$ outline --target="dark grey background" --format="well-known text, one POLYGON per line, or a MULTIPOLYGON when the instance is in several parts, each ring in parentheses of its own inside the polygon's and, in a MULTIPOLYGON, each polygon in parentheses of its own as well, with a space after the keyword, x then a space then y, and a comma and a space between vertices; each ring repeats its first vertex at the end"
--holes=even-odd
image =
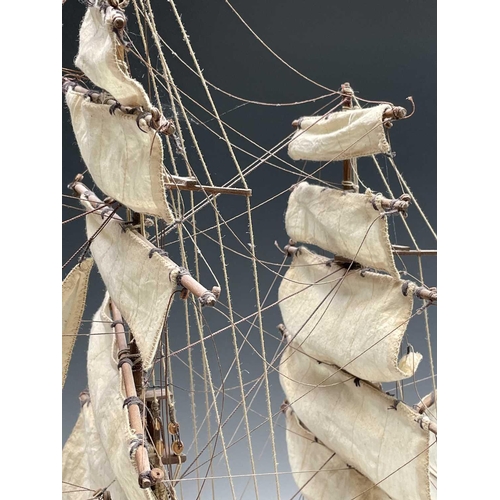
MULTIPOLYGON (((394 126, 390 135, 398 166, 434 228, 436 224, 436 14, 433 2, 396 0, 335 2, 329 1, 235 1, 233 5, 256 32, 277 54, 308 77, 333 89, 348 80, 361 98, 390 101, 410 108, 406 97, 412 95, 418 110, 413 117, 394 126)), ((206 79, 229 92, 247 99, 281 103, 298 101, 318 96, 326 92, 295 74, 266 50, 242 24, 223 1, 198 1, 177 1, 178 7, 206 79)), ((263 107, 249 104, 234 110, 241 102, 212 91, 220 113, 231 110, 222 118, 268 150, 292 131, 290 124, 293 119, 313 113, 329 99, 293 107, 263 107)), ((264 261, 281 262, 281 256, 273 245, 275 239, 283 246, 288 240, 282 223, 288 197, 283 195, 253 212, 257 257, 264 261)), ((200 124, 211 118, 185 99, 185 106, 196 115, 192 123, 215 183, 222 184, 236 173, 225 146, 200 124)), ((63 443, 67 438, 79 412, 78 393, 86 386, 85 363, 87 336, 78 339, 63 395, 63 443)), ((234 308, 243 316, 255 311, 254 285, 249 261, 229 251, 227 257, 234 308)), ((253 190, 252 206, 256 206, 296 182, 297 177, 265 163, 246 179, 253 190)), ((78 27, 86 9, 74 0, 63 6, 63 66, 69 69, 76 54, 78 27)), ((85 167, 79 155, 66 108, 63 103, 63 193, 70 193, 65 187, 85 167)), ((165 40, 186 61, 191 64, 168 2, 154 1, 157 28, 165 40)), ((192 442, 187 370, 174 360, 174 378, 181 389, 176 390, 177 412, 186 445, 192 442)), ((207 107, 207 100, 197 78, 182 66, 166 48, 165 53, 177 86, 207 107)), ((408 328, 408 340, 425 356, 416 378, 429 375, 428 355, 422 316, 408 328)), ((63 225, 63 262, 85 241, 83 222, 78 221, 63 225)), ((173 306, 169 324, 174 349, 186 345, 183 305, 178 302, 173 306)), ((412 206, 408 221, 421 248, 436 248, 436 243, 412 206)), ((243 247, 229 232, 225 232, 225 244, 241 253, 249 241, 246 215, 231 223, 231 227, 243 242, 243 247)), ((261 472, 271 472, 269 445, 264 447, 269 431, 267 424, 253 434, 254 455, 263 454, 261 472)), ((245 382, 262 374, 262 361, 246 344, 241 355, 245 382)), ((234 357, 231 335, 228 330, 217 336, 216 346, 223 374, 234 357)), ((102 300, 104 285, 94 270, 84 319, 88 321, 102 300)), ((221 283, 223 279, 217 244, 202 238, 199 245, 221 283)), ((228 196, 220 199, 219 209, 225 218, 245 211, 245 199, 228 196)), ((359 173, 371 188, 384 191, 371 162, 362 160, 359 173)), ((281 418, 275 427, 280 470, 288 469, 281 418)), ((270 373, 272 413, 278 412, 283 395, 275 372, 270 373)), ((436 285, 436 258, 427 256, 423 261, 425 282, 430 286, 436 285)), ((275 308, 264 315, 264 328, 275 336, 280 318, 279 309, 275 308)), ((217 311, 205 311, 209 329, 213 331, 228 324, 217 311)), ((337 183, 341 180, 341 163, 326 166, 322 177, 337 183)), ((261 300, 275 276, 259 265, 261 300)), ((232 474, 250 472, 244 449, 233 463, 232 474)), ((132 4, 127 10, 130 20, 130 36, 137 47, 141 47, 139 32, 134 24, 132 4)), ((409 244, 408 238, 399 225, 390 225, 394 243, 409 244)), ((212 226, 213 216, 208 207, 198 214, 200 228, 212 226)), ((201 181, 206 180, 193 148, 188 143, 188 154, 201 181)), ((230 133, 233 142, 258 156, 262 152, 230 133)), ((252 408, 266 415, 264 393, 262 388, 252 408)), ((281 480, 284 496, 295 491, 291 479, 283 475, 281 480)), ((146 71, 130 56, 135 78, 144 78, 146 71)), ((275 339, 266 335, 268 361, 278 345, 275 339)), ((250 332, 250 342, 260 351, 259 332, 255 329, 250 332)), ((208 350, 213 371, 218 372, 214 345, 208 350)), ((204 266, 201 280, 209 287, 215 283, 204 266)), ((274 479, 259 479, 259 488, 273 488, 274 479)), ((243 168, 254 160, 242 153, 237 154, 243 168)), ((222 412, 226 417, 234 406, 227 397, 222 412)), ((413 275, 419 272, 411 258, 404 261, 413 275)), ((419 390, 423 395, 431 389, 430 381, 419 384, 419 390)), ((252 413, 250 427, 256 427, 263 419, 252 413)), ((430 312, 431 330, 435 339, 435 309, 430 312)), ((233 430, 241 415, 237 413, 226 428, 233 430)), ((391 167, 383 157, 379 160, 385 171, 390 172, 391 167)), ((417 395, 408 387, 407 399, 413 403, 417 395)), ((267 304, 277 299, 276 286, 271 292, 267 304)), ((65 218, 76 215, 76 210, 63 209, 65 218)), ((227 484, 221 480, 219 494, 227 493, 227 484)), ((244 498, 252 498, 254 492, 250 484, 244 498)), ((390 174, 392 187, 400 194, 394 176, 390 174)), ((175 243, 167 247, 172 256, 176 256, 175 243)), ((226 385, 234 387, 238 381, 234 375, 226 385)), ((80 333, 88 333, 90 326, 84 322, 80 333)), ((168 105, 168 97, 162 92, 162 105, 168 105)), ((63 271, 64 276, 76 262, 72 261, 63 271)), ((239 400, 239 391, 227 392, 239 400)), ((194 349, 193 355, 199 362, 199 352, 194 349)), ((307 165, 306 170, 310 173, 316 166, 307 165)), ((219 132, 213 120, 208 125, 219 132)), ((203 415, 201 399, 197 410, 203 415)), ((172 234, 167 242, 175 242, 172 234)), ((248 327, 241 325, 244 335, 248 327)), ((288 159, 285 151, 279 156, 288 159)))

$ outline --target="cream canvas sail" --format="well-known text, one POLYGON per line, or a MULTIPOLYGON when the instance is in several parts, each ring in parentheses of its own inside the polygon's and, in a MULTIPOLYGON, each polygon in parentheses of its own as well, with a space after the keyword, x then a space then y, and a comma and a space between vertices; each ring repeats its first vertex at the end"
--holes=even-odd
POLYGON ((169 223, 173 222, 173 216, 167 202, 165 193, 162 138, 150 128, 146 134, 138 128, 135 116, 117 111, 113 116, 109 112, 109 106, 92 102, 84 98, 82 94, 68 90, 66 100, 70 111, 73 128, 82 157, 94 181, 100 190, 136 212, 157 216, 169 223))
POLYGON ((89 276, 93 265, 93 259, 85 259, 71 270, 62 283, 62 387, 64 387, 66 377, 73 350, 80 325, 85 306, 89 276))
POLYGON ((316 116, 302 117, 299 121, 298 129, 293 136, 288 147, 288 154, 294 160, 329 161, 333 160, 337 161, 371 155, 379 153, 390 153, 390 147, 385 135, 383 120, 383 114, 391 107, 384 104, 370 108, 347 110, 339 112, 328 113, 323 116, 316 116))
POLYGON ((89 391, 94 411, 96 429, 117 482, 123 490, 127 500, 154 500, 153 494, 150 489, 141 489, 138 483, 138 472, 130 455, 131 442, 138 437, 130 428, 127 407, 122 405, 126 397, 123 387, 122 376, 117 366, 118 360, 116 348, 109 309, 109 294, 105 298, 99 310, 94 317, 89 343, 87 366, 89 391))
POLYGON ((301 352, 292 341, 284 351, 280 364, 280 381, 289 403, 303 424, 328 448, 336 451, 341 459, 351 465, 372 482, 377 484, 392 500, 430 500, 429 451, 429 430, 419 426, 417 413, 402 403, 395 405, 396 400, 363 381, 359 387, 355 384, 351 375, 336 368, 317 361, 301 352))
MULTIPOLYGON (((151 367, 165 319, 177 285, 178 266, 167 257, 154 252, 155 247, 142 236, 131 230, 123 230, 120 221, 107 218, 102 219, 100 214, 91 213, 87 214, 87 237, 92 239, 90 249, 102 278, 111 297, 130 327, 142 357, 143 366, 146 371, 151 367)), ((88 202, 82 201, 87 210, 93 209, 88 202)))
POLYGON ((88 393, 82 393, 80 398, 82 405, 79 416, 74 428, 63 449, 62 456, 62 464, 63 498, 70 498, 74 500, 87 500, 92 497, 93 493, 100 489, 107 488, 111 495, 113 500, 128 500, 117 481, 106 454, 97 431, 92 407, 88 393))
POLYGON ((411 353, 398 360, 402 339, 412 313, 413 303, 412 293, 402 294, 402 282, 386 275, 356 270, 348 272, 327 258, 315 254, 304 247, 300 247, 283 279, 279 289, 280 308, 284 322, 296 344, 301 346, 302 350, 316 359, 343 367, 350 373, 362 379, 377 382, 388 382, 409 377, 415 372, 421 359, 421 354, 411 353))
POLYGON ((101 11, 99 7, 89 7, 80 28, 79 43, 79 51, 75 63, 95 85, 107 91, 124 106, 141 106, 148 111, 151 107, 151 103, 141 84, 129 76, 124 60, 124 49, 113 29, 112 23, 116 10, 111 7, 101 11))
MULTIPOLYGON (((430 460, 429 467, 430 474, 431 494, 432 500, 437 499, 437 445, 435 442, 437 438, 434 434, 430 433, 429 436, 429 446, 430 444, 429 455, 430 460)), ((437 406, 437 390, 435 396, 435 400, 433 404, 427 408, 427 409, 424 413, 427 418, 433 423, 437 424, 438 407, 437 406)))
POLYGON ((286 232, 294 241, 316 245, 339 256, 354 260, 364 266, 386 271, 394 277, 399 277, 393 258, 388 232, 386 217, 381 217, 379 210, 375 210, 372 204, 373 193, 369 192, 361 194, 326 188, 303 182, 295 187, 290 196, 285 218, 286 232))
POLYGON ((303 426, 292 409, 288 407, 286 411, 286 438, 290 465, 293 472, 294 479, 301 493, 306 500, 350 500, 356 497, 359 500, 391 500, 388 495, 357 471, 350 467, 333 452, 321 443, 316 440, 314 435, 303 426))

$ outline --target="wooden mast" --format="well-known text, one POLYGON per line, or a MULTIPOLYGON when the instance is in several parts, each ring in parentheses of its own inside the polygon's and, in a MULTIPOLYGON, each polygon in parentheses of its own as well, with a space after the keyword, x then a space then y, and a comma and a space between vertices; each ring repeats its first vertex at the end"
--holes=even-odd
MULTIPOLYGON (((343 160, 343 177, 342 186, 344 191, 358 191, 358 184, 356 160, 345 159, 347 160, 343 160)), ((344 97, 342 103, 342 110, 348 110, 353 108, 353 104, 352 99, 354 92, 350 86, 349 81, 341 85, 341 92, 344 97)))
MULTIPOLYGON (((137 468, 139 472, 139 484, 141 488, 148 488, 165 477, 164 471, 158 468, 151 469, 147 450, 144 445, 146 441, 144 434, 144 429, 143 420, 138 404, 128 404, 128 413, 131 428, 138 434, 143 434, 143 442, 138 445, 135 455, 135 460, 137 468)), ((110 299, 110 306, 120 362, 124 358, 125 360, 130 352, 126 338, 121 314, 114 303, 110 299)), ((123 379, 127 399, 138 398, 135 385, 132 367, 129 363, 124 362, 119 364, 123 379)))

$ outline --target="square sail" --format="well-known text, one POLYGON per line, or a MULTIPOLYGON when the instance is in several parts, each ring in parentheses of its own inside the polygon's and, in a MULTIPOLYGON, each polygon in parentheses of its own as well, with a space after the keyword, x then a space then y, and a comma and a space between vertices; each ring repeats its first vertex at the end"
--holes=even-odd
POLYGON ((371 155, 379 153, 390 153, 390 146, 386 138, 383 122, 383 114, 392 107, 382 104, 371 108, 347 110, 336 112, 328 113, 323 116, 312 116, 300 118, 298 128, 290 141, 288 148, 288 154, 294 160, 331 161, 338 161, 371 155))
POLYGON ((370 191, 360 194, 326 188, 303 182, 294 187, 289 199, 285 219, 287 233, 294 241, 313 244, 336 255, 356 261, 363 266, 385 271, 395 277, 400 277, 393 259, 386 218, 371 204, 375 194, 370 191))

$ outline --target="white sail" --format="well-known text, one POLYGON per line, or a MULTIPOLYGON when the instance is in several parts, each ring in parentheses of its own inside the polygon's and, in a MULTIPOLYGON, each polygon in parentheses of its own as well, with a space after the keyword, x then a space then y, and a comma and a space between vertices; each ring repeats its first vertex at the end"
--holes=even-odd
POLYGON ((130 429, 127 406, 123 407, 126 396, 120 371, 117 366, 118 358, 109 309, 109 295, 107 294, 98 312, 95 314, 89 342, 87 365, 89 390, 95 417, 95 424, 103 448, 111 466, 116 480, 123 490, 127 500, 154 500, 153 494, 150 489, 141 489, 138 482, 138 472, 130 455, 131 442, 138 437, 130 429))
POLYGON ((288 147, 288 154, 294 160, 328 161, 333 160, 337 161, 371 155, 379 153, 390 153, 390 146, 386 138, 383 122, 383 114, 391 107, 383 104, 371 108, 346 110, 345 111, 328 113, 323 116, 312 116, 300 118, 298 128, 291 140, 288 147))
POLYGON ((381 217, 379 211, 375 210, 371 202, 374 196, 370 191, 364 194, 353 193, 311 185, 305 181, 296 186, 289 198, 285 221, 287 234, 295 241, 316 245, 339 256, 354 260, 364 266, 386 271, 394 277, 399 277, 394 261, 390 244, 386 217, 381 217))
POLYGON ((316 440, 314 435, 303 426, 292 409, 288 407, 286 411, 286 436, 289 460, 294 479, 302 494, 306 500, 351 500, 355 498, 359 500, 391 500, 388 495, 357 471, 346 464, 338 455, 316 440))
POLYGON ((300 246, 279 288, 280 308, 284 322, 296 344, 300 345, 303 351, 319 360, 337 365, 359 378, 376 382, 389 382, 413 376, 422 357, 419 353, 412 352, 397 361, 403 336, 412 313, 413 299, 411 291, 405 296, 402 292, 402 282, 386 275, 356 270, 348 272, 329 259, 318 255, 300 246))
POLYGON ((124 106, 141 106, 148 111, 151 107, 151 103, 141 84, 129 76, 124 60, 124 48, 117 36, 113 31, 112 23, 115 9, 109 7, 104 11, 97 7, 89 7, 80 28, 79 41, 79 51, 75 63, 95 85, 107 91, 124 106))
POLYGON ((417 420, 420 415, 402 403, 395 405, 396 400, 363 381, 359 387, 355 384, 351 375, 334 367, 321 363, 301 352, 292 341, 284 351, 280 365, 280 381, 289 403, 303 424, 327 447, 337 452, 340 458, 355 468, 362 474, 376 484, 394 500, 430 500, 429 453, 429 431, 425 426, 421 428, 417 420))
MULTIPOLYGON (((102 218, 100 214, 91 213, 87 214, 87 235, 92 241, 90 249, 102 278, 111 297, 130 327, 142 357, 143 366, 146 371, 151 367, 166 316, 176 288, 179 267, 167 257, 151 251, 156 248, 142 236, 131 229, 124 231, 120 222, 114 219, 102 218)), ((88 210, 93 209, 88 202, 81 201, 88 210)))
MULTIPOLYGON (((431 496, 432 500, 437 500, 437 437, 433 433, 429 433, 429 443, 431 446, 429 450, 429 466, 431 489, 431 496)), ((437 424, 438 407, 437 406, 437 390, 435 396, 434 403, 426 409, 424 413, 427 418, 433 423, 437 424)))
POLYGON ((63 497, 73 500, 87 500, 92 497, 94 492, 100 489, 107 488, 114 500, 128 500, 119 484, 115 481, 115 477, 105 451, 102 446, 95 424, 93 411, 89 396, 82 393, 81 397, 82 405, 79 416, 74 428, 63 449, 62 456, 62 465, 63 497))
POLYGON ((93 259, 86 259, 73 268, 63 281, 62 286, 62 387, 64 387, 66 377, 73 351, 85 306, 88 282, 93 263, 93 259))
POLYGON ((68 90, 66 100, 70 111, 73 128, 82 157, 94 181, 100 190, 134 211, 160 217, 170 224, 174 219, 167 202, 165 192, 162 138, 149 128, 146 134, 138 128, 135 116, 117 111, 113 116, 109 112, 109 106, 92 102, 84 98, 82 94, 68 90))

